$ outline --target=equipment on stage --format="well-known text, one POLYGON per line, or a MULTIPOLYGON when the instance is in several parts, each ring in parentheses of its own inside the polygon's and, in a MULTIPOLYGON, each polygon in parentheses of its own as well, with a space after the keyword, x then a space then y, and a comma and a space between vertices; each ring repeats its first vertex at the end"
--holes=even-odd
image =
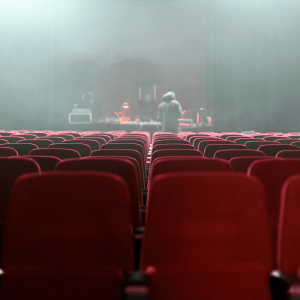
POLYGON ((78 108, 74 107, 69 115, 69 123, 72 124, 89 124, 92 122, 92 118, 91 109, 83 108, 78 108))

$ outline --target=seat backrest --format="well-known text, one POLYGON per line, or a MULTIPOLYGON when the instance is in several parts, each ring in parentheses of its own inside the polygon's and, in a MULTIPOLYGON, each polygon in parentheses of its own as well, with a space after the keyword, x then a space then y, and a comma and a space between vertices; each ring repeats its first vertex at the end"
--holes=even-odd
MULTIPOLYGON (((149 192, 149 203, 141 255, 141 268, 144 269, 149 266, 157 267, 158 273, 161 266, 185 266, 189 273, 201 270, 203 279, 209 277, 206 281, 208 287, 201 285, 201 289, 209 289, 211 294, 211 286, 223 282, 222 291, 218 295, 223 295, 225 289, 236 290, 236 280, 231 279, 233 269, 236 278, 242 281, 245 288, 253 292, 253 286, 249 287, 249 280, 253 275, 246 277, 244 272, 245 268, 258 275, 253 276, 259 279, 261 288, 255 291, 252 299, 270 299, 268 279, 272 266, 272 255, 270 239, 267 223, 266 209, 263 186, 256 178, 248 178, 243 174, 231 172, 178 172, 156 176, 153 181, 152 188, 149 192), (229 276, 230 280, 224 282, 223 278, 229 276), (242 280, 236 273, 245 275, 242 280)), ((199 281, 192 281, 190 285, 199 285, 199 281)), ((226 295, 226 299, 240 299, 232 297, 226 295)), ((202 299, 209 299, 198 295, 202 299)))
POLYGON ((91 157, 96 156, 118 156, 123 157, 121 156, 130 157, 135 158, 138 163, 141 180, 143 186, 144 188, 144 176, 145 172, 143 168, 143 163, 141 154, 138 151, 130 149, 102 149, 94 151, 91 153, 91 157))
POLYGON ((195 149, 192 145, 188 144, 177 144, 173 143, 175 144, 160 144, 156 145, 152 148, 152 152, 154 152, 158 150, 175 149, 191 149, 195 150, 195 149))
POLYGON ((277 158, 300 158, 300 149, 298 150, 285 150, 279 151, 276 155, 277 158))
POLYGON ((37 135, 33 134, 18 134, 15 136, 20 137, 22 137, 26 139, 27 140, 34 139, 38 137, 37 135))
MULTIPOLYGON (((198 145, 198 150, 202 153, 204 154, 204 151, 207 145, 219 144, 219 145, 223 144, 228 145, 235 145, 234 142, 230 141, 220 140, 202 140, 198 145)), ((195 144, 194 146, 196 146, 195 144)))
POLYGON ((262 145, 257 149, 262 152, 267 156, 270 156, 275 157, 277 153, 283 150, 300 150, 300 148, 296 146, 280 144, 278 145, 262 145))
POLYGON ((288 159, 288 160, 273 158, 275 159, 256 161, 252 163, 248 170, 248 175, 253 176, 257 178, 263 183, 266 193, 267 206, 268 212, 269 224, 272 236, 273 244, 273 248, 276 252, 278 221, 280 208, 280 202, 281 192, 283 185, 288 178, 294 175, 300 174, 300 160, 296 159, 288 159))
POLYGON ((267 136, 263 138, 264 140, 269 141, 276 141, 282 139, 287 139, 287 137, 273 136, 267 136))
POLYGON ((166 156, 203 156, 201 152, 196 150, 190 149, 167 149, 165 150, 158 150, 152 153, 151 158, 150 165, 152 165, 152 164, 156 158, 166 156))
POLYGON ((104 266, 117 266, 125 271, 134 269, 130 202, 128 188, 124 180, 117 175, 105 172, 49 172, 39 175, 24 175, 17 180, 13 188, 7 220, 7 224, 3 243, 2 260, 2 266, 3 270, 12 266, 17 267, 22 271, 22 267, 57 267, 61 269, 89 266, 97 267, 104 266))
POLYGON ((202 157, 195 156, 185 157, 184 156, 172 157, 166 156, 168 157, 162 157, 155 159, 151 168, 151 171, 149 175, 149 182, 152 181, 155 176, 167 173, 176 172, 186 172, 197 171, 204 172, 229 171, 233 170, 230 164, 224 160, 214 159, 209 159, 202 157))
POLYGON ((146 159, 145 154, 145 150, 142 146, 138 144, 128 143, 108 143, 106 144, 101 146, 101 149, 105 150, 106 149, 127 149, 134 150, 140 153, 142 160, 142 165, 143 171, 145 168, 145 161, 146 159))
POLYGON ((100 145, 98 141, 90 139, 82 139, 84 138, 77 139, 77 138, 73 140, 68 140, 63 142, 63 143, 68 144, 81 144, 88 145, 90 147, 91 151, 98 150, 100 149, 100 145))
MULTIPOLYGON (((50 140, 54 143, 62 143, 67 139, 65 139, 61 137, 51 136, 47 136, 47 140, 50 140)), ((44 137, 39 138, 35 139, 36 140, 38 140, 43 139, 44 141, 44 137)))
POLYGON ((5 145, 0 145, 0 147, 10 146, 8 147, 15 149, 21 157, 23 155, 27 155, 34 149, 38 149, 38 146, 34 145, 35 144, 25 143, 24 144, 18 143, 9 143, 8 145, 4 144, 5 145))
POLYGON ((0 147, 0 157, 7 157, 14 156, 18 156, 18 152, 13 148, 7 147, 0 147))
POLYGON ((263 142, 264 141, 263 139, 249 138, 237 138, 239 139, 235 139, 234 142, 236 144, 240 144, 244 145, 247 143, 245 142, 255 141, 259 141, 263 142))
POLYGON ((277 258, 278 266, 278 270, 287 275, 291 277, 299 277, 300 263, 299 251, 300 239, 300 226, 299 219, 300 203, 299 199, 300 191, 300 175, 289 177, 285 183, 283 187, 282 192, 279 221, 278 236, 278 253, 277 258))
POLYGON ((8 141, 4 139, 0 139, 0 144, 8 144, 8 141))
POLYGON ((36 149, 32 150, 29 154, 30 156, 32 155, 37 156, 35 155, 48 156, 53 156, 58 158, 61 159, 80 158, 81 157, 78 151, 71 149, 66 149, 58 148, 60 149, 52 148, 44 148, 40 149, 36 149))
POLYGON ((25 138, 18 136, 8 136, 4 138, 6 139, 5 140, 9 142, 7 143, 16 143, 21 140, 25 140, 25 138))
POLYGON ((28 143, 36 145, 39 148, 46 148, 50 145, 53 144, 53 141, 46 139, 29 139, 25 140, 21 140, 16 143, 24 144, 22 143, 28 143))
MULTIPOLYGON (((289 144, 289 145, 293 143, 294 142, 299 142, 299 139, 283 138, 279 139, 277 139, 276 142, 279 142, 281 144, 289 144)), ((297 144, 296 145, 297 147, 297 144)))
POLYGON ((72 149, 78 151, 81 157, 85 157, 90 156, 90 155, 92 151, 89 145, 80 143, 57 143, 59 144, 55 144, 49 145, 48 149, 49 148, 51 149, 55 148, 64 149, 72 149))
POLYGON ((62 161, 56 166, 56 171, 100 171, 112 173, 117 175, 121 177, 126 183, 128 187, 130 196, 131 206, 132 219, 132 223, 134 227, 138 227, 142 226, 141 214, 140 205, 142 205, 142 192, 139 183, 138 173, 135 165, 130 161, 125 158, 106 157, 102 157, 92 158, 87 159, 73 159, 62 161))
POLYGON ((267 141, 250 141, 243 144, 249 149, 258 150, 258 148, 262 145, 280 145, 279 143, 274 141, 275 142, 267 141))
POLYGON ((205 147, 204 153, 203 153, 205 157, 214 157, 215 153, 220 150, 230 150, 247 149, 247 147, 243 145, 239 145, 232 143, 234 144, 210 144, 205 147))
POLYGON ((22 156, 22 158, 29 158, 37 162, 42 172, 54 171, 56 167, 56 165, 62 160, 58 158, 53 156, 49 156, 33 155, 29 155, 27 156, 22 156))
POLYGON ((237 172, 247 173, 250 166, 254 161, 269 159, 273 159, 272 157, 268 157, 264 156, 261 157, 257 156, 252 156, 250 157, 234 157, 229 160, 229 162, 233 168, 234 171, 237 172))
POLYGON ((79 140, 83 140, 85 141, 86 139, 89 140, 97 141, 98 142, 100 146, 106 143, 106 140, 104 138, 100 137, 83 137, 79 138, 76 138, 76 140, 81 141, 79 140))
POLYGON ((191 138, 189 142, 191 142, 189 143, 195 147, 195 149, 198 149, 199 147, 200 142, 205 141, 210 141, 208 140, 217 141, 224 141, 224 140, 219 138, 213 137, 209 137, 197 136, 199 137, 191 138))
POLYGON ((102 138, 106 140, 106 142, 110 142, 109 141, 114 139, 114 135, 110 134, 87 134, 89 135, 84 135, 84 137, 89 138, 97 137, 102 138))
POLYGON ((58 133, 56 134, 52 134, 54 135, 50 137, 60 137, 65 139, 66 140, 72 140, 76 138, 72 135, 70 134, 62 134, 58 133))
POLYGON ((0 158, 0 245, 2 241, 3 229, 5 224, 7 213, 8 206, 10 199, 11 191, 15 181, 18 177, 24 174, 31 173, 40 173, 40 168, 38 164, 34 160, 26 158, 14 157, 9 158, 0 158))
POLYGON ((252 156, 261 156, 265 157, 264 153, 257 150, 245 149, 227 149, 225 150, 219 150, 214 154, 214 158, 218 158, 227 160, 228 162, 231 158, 235 157, 252 156))

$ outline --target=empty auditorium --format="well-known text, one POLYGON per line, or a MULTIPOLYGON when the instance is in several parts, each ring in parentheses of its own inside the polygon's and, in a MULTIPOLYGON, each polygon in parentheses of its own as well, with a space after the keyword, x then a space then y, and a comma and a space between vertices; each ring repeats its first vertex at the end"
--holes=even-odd
POLYGON ((0 300, 300 300, 300 0, 0 0, 0 300))

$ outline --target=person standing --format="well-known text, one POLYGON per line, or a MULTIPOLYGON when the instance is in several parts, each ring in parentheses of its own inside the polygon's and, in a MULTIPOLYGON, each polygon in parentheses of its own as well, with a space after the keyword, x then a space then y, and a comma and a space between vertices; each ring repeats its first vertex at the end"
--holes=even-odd
POLYGON ((176 100, 175 93, 171 91, 167 92, 164 96, 163 94, 162 101, 158 107, 158 121, 161 121, 162 131, 167 132, 175 133, 179 133, 180 131, 179 123, 178 118, 182 118, 182 109, 180 103, 176 100))

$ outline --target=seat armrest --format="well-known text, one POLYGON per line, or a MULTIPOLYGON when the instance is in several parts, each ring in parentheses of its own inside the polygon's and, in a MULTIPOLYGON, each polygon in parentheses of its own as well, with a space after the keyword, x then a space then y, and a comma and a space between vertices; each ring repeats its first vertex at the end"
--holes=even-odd
POLYGON ((128 274, 127 278, 126 278, 124 290, 125 299, 128 300, 147 300, 148 290, 145 273, 141 271, 136 271, 128 274))

